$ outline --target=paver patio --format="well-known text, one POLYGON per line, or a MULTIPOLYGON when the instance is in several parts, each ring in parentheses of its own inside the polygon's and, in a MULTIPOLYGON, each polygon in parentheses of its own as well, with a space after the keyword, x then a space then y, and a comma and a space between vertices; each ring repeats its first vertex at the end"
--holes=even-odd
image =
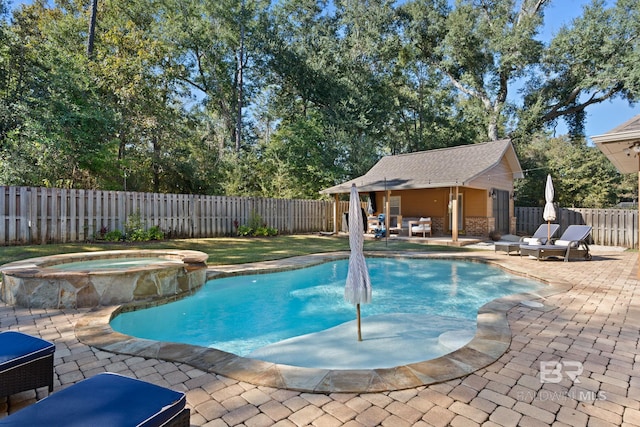
MULTIPOLYGON (((638 349, 640 317, 639 282, 636 277, 637 253, 597 248, 592 261, 544 262, 485 251, 480 251, 464 255, 497 261, 509 270, 566 281, 573 285, 569 291, 547 297, 544 302, 549 309, 541 310, 519 305, 509 311, 508 318, 513 337, 508 350, 495 362, 467 376, 434 385, 381 393, 342 393, 316 394, 258 386, 212 374, 185 364, 105 352, 82 344, 75 336, 74 325, 88 310, 49 310, 17 308, 0 303, 0 330, 17 330, 55 342, 55 392, 78 381, 104 371, 116 372, 186 392, 192 425, 221 426, 402 426, 406 425, 461 426, 535 426, 550 425, 587 426, 640 425, 640 373, 638 349)), ((0 419, 46 395, 45 388, 0 399, 0 419)))

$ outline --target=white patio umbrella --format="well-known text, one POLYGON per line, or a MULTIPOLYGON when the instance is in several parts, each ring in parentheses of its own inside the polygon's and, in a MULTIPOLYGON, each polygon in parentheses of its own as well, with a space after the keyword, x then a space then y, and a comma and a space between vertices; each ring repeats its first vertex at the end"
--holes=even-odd
POLYGON ((372 295, 372 289, 369 275, 363 251, 364 237, 362 226, 362 216, 360 202, 356 186, 354 183, 351 187, 349 209, 349 233, 350 253, 348 271, 344 295, 345 299, 352 304, 356 305, 357 317, 358 341, 362 341, 361 326, 360 303, 370 303, 372 295))
POLYGON ((543 213, 543 219, 548 222, 548 237, 547 241, 549 241, 551 236, 550 227, 551 221, 556 221, 556 213, 555 208, 553 204, 554 194, 554 189, 551 176, 548 173, 547 177, 545 189, 545 198, 546 202, 545 207, 543 213))

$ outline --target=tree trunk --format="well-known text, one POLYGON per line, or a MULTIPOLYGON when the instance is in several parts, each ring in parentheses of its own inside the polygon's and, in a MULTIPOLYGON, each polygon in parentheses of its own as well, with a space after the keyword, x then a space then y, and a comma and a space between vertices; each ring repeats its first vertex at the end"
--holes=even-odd
POLYGON ((497 124, 496 119, 495 117, 491 117, 489 123, 487 127, 487 135, 489 139, 489 141, 494 141, 498 140, 498 128, 497 124))
POLYGON ((237 111, 235 143, 235 151, 239 153, 242 141, 242 121, 243 99, 243 84, 244 52, 244 39, 245 35, 244 22, 244 0, 242 0, 241 6, 240 23, 240 43, 238 55, 238 79, 237 102, 237 111))
POLYGON ((94 44, 95 36, 95 29, 96 25, 97 15, 98 0, 92 0, 91 13, 87 45, 87 57, 92 60, 93 56, 94 44))
POLYGON ((159 161, 161 153, 161 145, 158 136, 154 134, 153 139, 153 150, 152 169, 153 179, 152 177, 153 192, 158 193, 160 192, 160 168, 159 161))

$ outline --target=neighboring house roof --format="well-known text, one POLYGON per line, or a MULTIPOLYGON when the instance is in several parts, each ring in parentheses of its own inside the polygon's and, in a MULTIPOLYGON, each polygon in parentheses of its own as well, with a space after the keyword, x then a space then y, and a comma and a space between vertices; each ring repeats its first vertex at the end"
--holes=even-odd
POLYGON ((591 137, 600 150, 604 153, 621 173, 634 173, 639 171, 639 165, 638 156, 640 156, 640 114, 627 121, 608 132, 604 134, 591 137))
POLYGON ((522 170, 511 141, 506 139, 486 143, 466 145, 434 150, 382 157, 365 175, 320 191, 325 194, 348 193, 353 182, 360 192, 408 189, 433 188, 455 186, 467 186, 475 179, 489 171, 500 164, 505 156, 514 178, 523 178, 522 170))

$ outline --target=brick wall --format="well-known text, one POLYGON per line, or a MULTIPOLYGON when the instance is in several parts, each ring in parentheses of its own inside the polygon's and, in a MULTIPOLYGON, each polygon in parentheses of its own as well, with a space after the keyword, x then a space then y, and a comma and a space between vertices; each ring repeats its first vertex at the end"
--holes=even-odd
POLYGON ((491 218, 483 217, 465 217, 465 234, 471 236, 487 236, 491 230, 489 225, 491 218))

